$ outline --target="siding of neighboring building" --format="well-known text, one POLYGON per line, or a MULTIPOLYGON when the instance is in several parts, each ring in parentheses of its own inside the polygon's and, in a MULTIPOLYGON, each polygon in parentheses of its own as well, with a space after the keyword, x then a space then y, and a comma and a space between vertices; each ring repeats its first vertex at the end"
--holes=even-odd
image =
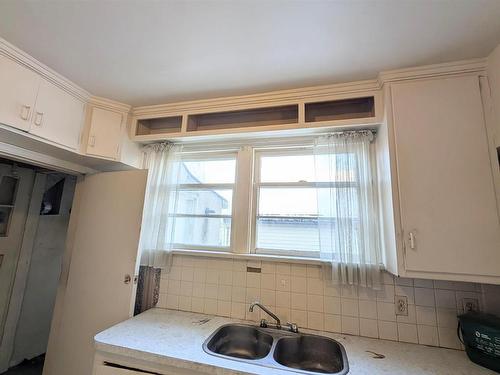
MULTIPOLYGON (((230 230, 231 219, 225 218, 188 218, 176 218, 174 236, 174 242, 189 245, 218 246, 229 246, 230 230)), ((228 203, 226 199, 214 191, 183 191, 178 201, 177 212, 185 214, 221 214, 223 209, 228 207, 228 203)), ((180 181, 193 184, 201 182, 190 173, 183 163, 181 164, 180 177, 180 181)))

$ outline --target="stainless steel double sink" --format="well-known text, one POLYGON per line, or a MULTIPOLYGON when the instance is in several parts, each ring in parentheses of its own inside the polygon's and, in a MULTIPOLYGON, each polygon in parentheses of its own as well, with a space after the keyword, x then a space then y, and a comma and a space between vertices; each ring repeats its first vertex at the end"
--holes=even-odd
POLYGON ((262 366, 308 374, 335 374, 342 375, 347 374, 349 370, 347 357, 343 346, 335 340, 322 336, 292 332, 271 328, 265 328, 241 324, 228 324, 220 327, 205 341, 203 348, 208 354, 262 366))

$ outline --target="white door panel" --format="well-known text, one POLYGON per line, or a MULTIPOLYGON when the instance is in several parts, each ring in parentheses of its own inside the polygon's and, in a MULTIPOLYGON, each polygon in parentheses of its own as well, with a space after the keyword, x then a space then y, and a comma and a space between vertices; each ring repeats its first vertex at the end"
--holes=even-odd
POLYGON ((61 281, 60 292, 57 297, 56 308, 52 325, 44 371, 44 375, 91 375, 94 352, 93 337, 99 332, 130 317, 134 298, 134 282, 124 283, 125 274, 133 277, 135 270, 147 175, 146 170, 117 172, 103 173, 87 176, 77 184, 70 228, 68 248, 71 258, 67 282, 61 281))

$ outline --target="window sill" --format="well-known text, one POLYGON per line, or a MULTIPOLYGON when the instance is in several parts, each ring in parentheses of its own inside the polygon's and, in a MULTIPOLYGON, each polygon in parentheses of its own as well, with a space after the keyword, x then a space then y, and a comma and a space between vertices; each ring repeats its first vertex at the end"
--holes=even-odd
POLYGON ((171 252, 175 255, 208 257, 241 260, 253 260, 258 261, 279 262, 301 264, 321 265, 326 263, 316 258, 311 258, 287 256, 272 255, 254 254, 246 254, 226 252, 196 250, 178 249, 171 252))

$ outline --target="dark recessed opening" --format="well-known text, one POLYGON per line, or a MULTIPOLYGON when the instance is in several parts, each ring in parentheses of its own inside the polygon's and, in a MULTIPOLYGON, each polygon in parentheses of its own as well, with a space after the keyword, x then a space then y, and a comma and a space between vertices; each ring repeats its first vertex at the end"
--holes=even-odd
POLYGON ((228 129, 276 125, 291 124, 298 122, 298 105, 283 106, 223 112, 191 115, 188 118, 188 122, 187 131, 193 131, 224 129, 228 129))
POLYGON ((374 102, 374 98, 372 95, 371 97, 355 98, 330 101, 323 102, 309 103, 305 103, 305 122, 311 122, 328 121, 339 120, 375 117, 374 102))
POLYGON ((137 125, 136 131, 136 135, 162 134, 165 133, 175 133, 181 131, 182 116, 171 116, 173 117, 168 117, 138 120, 137 125))

